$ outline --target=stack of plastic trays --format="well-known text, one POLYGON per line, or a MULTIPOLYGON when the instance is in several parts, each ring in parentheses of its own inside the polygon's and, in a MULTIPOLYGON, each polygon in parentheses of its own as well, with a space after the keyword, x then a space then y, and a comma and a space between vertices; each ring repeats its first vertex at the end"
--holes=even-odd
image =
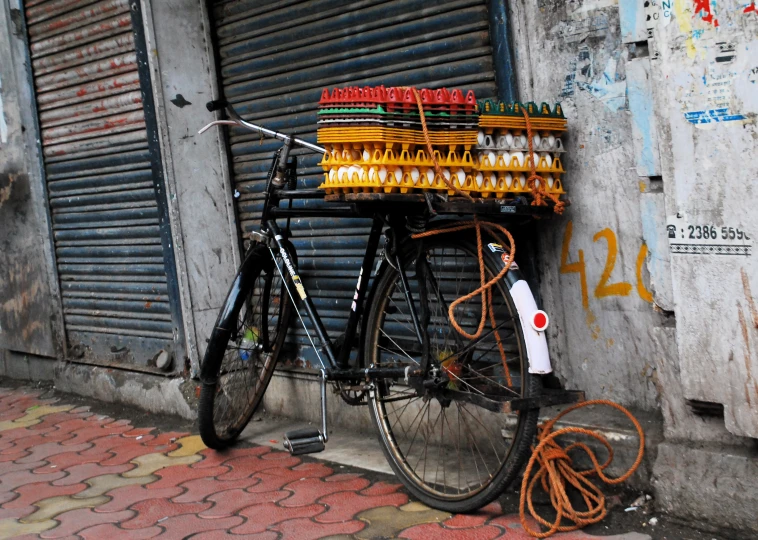
POLYGON ((328 150, 321 163, 326 179, 320 187, 328 192, 348 192, 407 193, 417 190, 446 190, 452 194, 443 177, 464 190, 470 190, 475 178, 474 163, 471 151, 476 144, 479 128, 476 99, 472 91, 465 94, 459 90, 420 90, 430 142, 443 175, 436 174, 432 157, 429 153, 415 96, 410 88, 387 88, 379 87, 333 89, 331 93, 325 89, 319 105, 318 140, 328 150))
POLYGON ((524 194, 532 192, 526 181, 531 173, 531 166, 525 119, 521 107, 526 108, 530 118, 533 140, 533 148, 537 174, 543 179, 545 191, 559 195, 564 193, 561 176, 564 172, 560 156, 564 151, 560 136, 566 129, 566 121, 559 103, 551 110, 545 102, 539 107, 532 102, 526 104, 516 103, 509 104, 491 100, 478 101, 479 114, 479 129, 474 157, 476 173, 475 179, 476 191, 483 197, 495 196, 501 198, 509 194, 524 194))

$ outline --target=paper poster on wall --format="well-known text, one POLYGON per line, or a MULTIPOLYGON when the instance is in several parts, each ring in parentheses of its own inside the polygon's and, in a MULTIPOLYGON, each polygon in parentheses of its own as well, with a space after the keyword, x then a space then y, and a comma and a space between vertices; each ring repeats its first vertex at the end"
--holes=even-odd
POLYGON ((732 223, 715 223, 704 220, 694 219, 690 220, 683 212, 667 218, 667 233, 671 254, 722 255, 752 256, 753 233, 747 231, 743 228, 732 223))

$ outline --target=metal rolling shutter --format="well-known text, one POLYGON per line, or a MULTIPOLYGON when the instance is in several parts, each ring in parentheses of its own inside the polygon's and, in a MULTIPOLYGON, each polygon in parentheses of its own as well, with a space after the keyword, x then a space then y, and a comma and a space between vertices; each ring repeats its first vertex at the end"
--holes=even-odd
POLYGON ((157 141, 148 142, 145 109, 152 106, 151 93, 143 94, 138 66, 137 37, 133 20, 139 20, 139 6, 131 6, 129 0, 108 0, 96 2, 84 0, 31 0, 24 2, 47 188, 68 345, 74 357, 84 355, 84 361, 144 364, 160 350, 175 351, 176 305, 171 303, 167 270, 174 258, 162 243, 161 228, 168 227, 156 193, 162 180, 160 170, 156 169, 157 141))
MULTIPOLYGON (((424 0, 364 1, 346 0, 285 1, 279 0, 247 0, 217 3, 214 10, 216 40, 224 95, 245 118, 315 142, 317 103, 324 87, 356 85, 419 86, 473 89, 478 97, 493 97, 496 93, 486 0, 428 2, 424 0)), ((367 239, 368 223, 364 220, 307 219, 292 220, 293 240, 300 258, 300 270, 332 338, 345 330, 347 315, 367 239)), ((233 130, 230 137, 234 182, 238 192, 238 218, 243 234, 258 225, 264 180, 276 142, 263 141, 248 132, 233 130)), ((300 153, 300 187, 317 187, 323 179, 317 156, 300 153)), ((301 357, 315 364, 315 359, 305 349, 301 357)), ((300 328, 296 337, 301 344, 308 343, 300 328)), ((303 206, 320 205, 312 200, 294 203, 303 206)))

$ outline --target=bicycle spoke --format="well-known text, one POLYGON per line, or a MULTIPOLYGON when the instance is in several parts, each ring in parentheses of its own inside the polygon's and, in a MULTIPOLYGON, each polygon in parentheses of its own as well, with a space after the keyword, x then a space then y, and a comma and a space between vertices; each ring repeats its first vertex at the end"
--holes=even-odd
MULTIPOLYGON (((395 460, 417 487, 439 499, 464 500, 490 485, 501 472, 516 438, 499 437, 504 413, 495 413, 460 399, 445 397, 444 388, 497 399, 523 395, 523 384, 506 385, 498 340, 508 355, 508 368, 518 382, 521 378, 523 344, 517 330, 518 317, 507 300, 508 289, 498 284, 484 300, 489 302, 487 323, 479 337, 472 340, 466 339, 452 327, 448 314, 450 302, 480 287, 479 267, 476 252, 453 247, 426 248, 426 268, 422 269, 415 260, 407 260, 409 287, 418 306, 418 280, 423 279, 427 288, 425 329, 428 337, 430 367, 441 370, 450 381, 437 386, 415 380, 411 386, 390 387, 373 398, 395 460)), ((420 352, 405 299, 399 288, 399 276, 394 272, 383 290, 381 312, 371 343, 375 364, 420 365, 420 352)), ((456 319, 466 333, 476 333, 482 312, 482 295, 477 295, 457 305, 455 311, 456 319)), ((494 275, 488 266, 484 278, 491 279, 494 275)))

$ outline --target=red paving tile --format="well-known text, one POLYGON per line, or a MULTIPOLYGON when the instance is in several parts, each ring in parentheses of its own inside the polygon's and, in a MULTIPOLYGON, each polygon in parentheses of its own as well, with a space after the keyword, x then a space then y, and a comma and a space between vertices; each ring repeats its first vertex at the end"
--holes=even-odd
POLYGON ((222 451, 215 451, 211 449, 204 449, 199 454, 204 457, 202 460, 189 466, 194 469, 200 469, 214 467, 218 466, 231 459, 253 455, 259 455, 272 451, 267 447, 255 447, 251 448, 239 448, 222 451))
MULTIPOLYGON (((60 525, 41 534, 43 538, 75 537, 86 539, 194 538, 203 539, 307 540, 342 535, 353 535, 368 525, 355 517, 361 512, 373 508, 402 505, 410 501, 398 483, 372 482, 359 474, 337 473, 323 462, 307 461, 264 446, 217 452, 207 449, 199 452, 203 459, 196 463, 166 467, 145 478, 150 484, 117 487, 105 492, 108 500, 98 507, 71 510, 54 517, 60 525)), ((141 455, 170 452, 178 447, 175 440, 188 434, 176 432, 157 433, 153 428, 134 428, 129 421, 115 419, 80 409, 69 413, 55 413, 41 417, 41 423, 0 433, 0 519, 23 517, 35 511, 42 500, 75 495, 90 487, 84 482, 102 476, 101 486, 124 484, 117 476, 135 467, 131 460, 141 455)), ((476 514, 453 516, 443 522, 419 525, 406 529, 397 537, 413 539, 487 540, 498 537, 514 540, 527 539, 516 515, 502 516, 500 506, 494 503, 476 514)), ((43 402, 0 389, 0 415, 17 418, 23 416, 27 409, 43 402)), ((561 540, 589 539, 587 535, 578 533, 561 536, 561 540)))
MULTIPOLYGON (((468 529, 446 529, 437 523, 428 523, 409 528, 401 532, 397 537, 412 540, 438 540, 443 538, 446 540, 491 540, 500 537, 503 532, 498 527, 490 526, 484 526, 468 529)), ((507 535, 506 537, 510 540, 513 536, 507 535)))
POLYGON ((223 531, 210 531, 189 537, 190 540, 269 540, 276 540, 279 538, 279 534, 273 531, 266 531, 261 533, 246 535, 238 535, 223 531))
MULTIPOLYGON (((209 477, 192 480, 179 485, 186 490, 183 494, 173 498, 174 502, 186 503, 202 501, 211 494, 233 489, 242 489, 257 485, 261 482, 259 478, 248 478, 240 480, 222 482, 213 477, 209 477)), ((265 490, 266 491, 275 491, 277 488, 265 490)))
POLYGON ((129 529, 138 529, 156 525, 163 526, 163 521, 158 521, 177 516, 187 514, 196 514, 211 507, 213 503, 176 503, 167 499, 158 499, 139 502, 129 508, 137 513, 135 517, 120 524, 122 528, 129 529))
POLYGON ((127 520, 133 516, 135 512, 129 511, 111 513, 97 513, 89 508, 84 508, 65 512, 55 517, 55 520, 59 522, 58 526, 52 529, 40 533, 40 537, 45 539, 64 538, 75 534, 85 529, 96 525, 108 523, 117 523, 127 520))
POLYGON ((34 447, 29 455, 16 461, 20 463, 29 463, 43 461, 52 456, 59 454, 70 452, 79 452, 90 447, 90 443, 84 443, 77 445, 64 446, 58 442, 50 442, 38 445, 34 447))
POLYGON ((399 506, 408 502, 408 496, 402 493, 398 493, 386 495, 370 496, 364 496, 351 491, 345 491, 326 496, 319 499, 319 503, 328 505, 329 510, 315 518, 319 523, 331 523, 347 521, 357 514, 365 510, 372 508, 386 506, 399 506))
POLYGON ((263 454, 260 456, 246 456, 228 460, 223 464, 231 469, 229 472, 219 476, 219 480, 237 480, 249 477, 257 472, 267 470, 273 467, 294 467, 302 462, 299 458, 287 455, 287 459, 277 459, 275 466, 268 460, 262 459, 269 454, 263 454))
POLYGON ((67 452, 47 458, 43 466, 39 466, 39 470, 34 468, 35 473, 43 474, 48 473, 57 469, 64 470, 72 466, 88 463, 99 463, 103 461, 112 454, 105 453, 86 455, 80 452, 67 452))
POLYGON ((231 516, 236 514, 241 510, 248 507, 252 507, 266 503, 273 503, 278 502, 290 495, 289 491, 275 491, 252 494, 241 489, 235 489, 213 494, 207 497, 206 501, 214 502, 214 506, 198 514, 201 518, 216 519, 231 516))
POLYGON ((136 503, 153 499, 168 499, 182 493, 183 489, 179 487, 169 487, 161 489, 147 489, 146 486, 138 485, 131 485, 117 488, 107 492, 108 497, 112 497, 110 501, 93 509, 97 512, 114 512, 124 510, 136 503))
POLYGON ((458 514, 443 522, 443 524, 446 528, 457 529, 463 529, 475 527, 482 525, 487 522, 490 516, 474 515, 468 515, 458 514))
POLYGON ((191 535, 207 531, 224 531, 238 526, 243 522, 243 518, 236 516, 228 518, 212 520, 210 519, 203 519, 193 515, 182 515, 184 516, 173 517, 161 522, 160 526, 164 529, 164 533, 157 537, 162 540, 178 540, 186 538, 191 535))
POLYGON ((119 474, 135 468, 135 464, 129 464, 114 466, 104 466, 97 463, 85 463, 85 464, 68 467, 65 471, 67 475, 60 479, 53 481, 53 485, 62 486, 66 485, 77 484, 91 478, 108 474, 119 474))
MULTIPOLYGON (((55 434, 48 433, 42 434, 34 434, 28 433, 26 437, 17 439, 12 447, 0 452, 0 456, 18 453, 23 451, 31 453, 31 450, 45 444, 52 444, 65 441, 66 440, 72 438, 72 434, 65 433, 55 434)), ((70 451, 68 448, 63 451, 70 451)))
MULTIPOLYGON (((0 454, 0 463, 12 463, 25 457, 30 455, 31 452, 22 449, 12 453, 12 449, 8 453, 0 454)), ((4 466, 2 470, 4 471, 4 466)))
MULTIPOLYGON (((37 429, 27 428, 16 428, 7 430, 0 433, 0 452, 10 446, 8 443, 15 443, 17 440, 32 436, 41 435, 52 432, 55 428, 53 424, 44 428, 37 429)), ((40 424, 36 424, 33 428, 39 428, 40 424)))
POLYGON ((166 446, 167 448, 160 451, 170 451, 178 448, 178 444, 172 442, 187 436, 191 434, 184 432, 166 432, 155 435, 152 439, 140 441, 147 445, 154 448, 160 446, 166 446))
POLYGON ((293 482, 284 486, 284 489, 292 492, 291 496, 279 504, 285 507, 306 506, 314 503, 321 497, 341 491, 351 490, 356 491, 366 488, 370 483, 368 480, 361 478, 347 478, 341 481, 330 481, 331 477, 322 478, 307 478, 293 482))
POLYGON ((122 444, 130 441, 119 434, 114 434, 112 435, 108 435, 95 439, 91 441, 91 447, 87 450, 83 451, 81 455, 91 455, 107 453, 112 453, 111 450, 118 447, 122 444))
MULTIPOLYGON (((360 531, 365 527, 365 523, 355 520, 343 523, 320 524, 306 519, 291 519, 271 528, 281 533, 280 540, 316 540, 322 538, 344 534, 353 534, 360 531)), ((441 540, 441 537, 434 540, 441 540)))
MULTIPOLYGON (((39 462, 30 464, 10 462, 0 464, 0 475, 20 471, 35 471, 39 468, 41 468, 46 465, 46 462, 39 462)), ((52 469, 53 473, 56 469, 52 469)))
POLYGON ((227 467, 218 467, 203 469, 194 469, 185 465, 179 465, 166 468, 153 473, 161 478, 145 487, 149 489, 160 489, 168 487, 174 487, 186 482, 202 478, 212 478, 229 471, 227 467))
POLYGON ((16 508, 10 509, 0 508, 0 520, 9 519, 20 519, 24 517, 33 513, 37 508, 33 506, 28 506, 23 508, 16 508))
POLYGON ((3 508, 25 508, 38 502, 45 499, 60 496, 73 495, 87 488, 87 485, 82 483, 61 486, 57 486, 46 482, 38 482, 18 487, 14 492, 18 496, 12 500, 2 505, 3 508))
POLYGON ((140 437, 144 438, 152 433, 156 428, 133 428, 123 433, 123 436, 131 438, 135 438, 140 437))
POLYGON ((83 442, 90 442, 96 439, 110 435, 115 435, 120 434, 129 429, 130 426, 116 425, 116 422, 102 426, 92 426, 90 422, 73 432, 74 438, 66 443, 69 444, 73 444, 83 442))
MULTIPOLYGON (((41 475, 36 474, 30 471, 18 471, 0 475, 0 491, 10 491, 15 490, 19 487, 29 484, 39 483, 41 475)), ((44 475, 44 480, 49 481, 56 480, 65 476, 64 471, 60 471, 49 475, 44 475)))
MULTIPOLYGON (((274 525, 282 522, 299 518, 310 518, 314 517, 326 510, 324 506, 319 504, 315 504, 303 507, 283 508, 274 503, 265 503, 241 510, 238 515, 244 516, 246 520, 244 524, 231 530, 234 534, 250 534, 262 532, 270 528, 275 528, 274 525)), ((309 519, 307 521, 310 525, 316 525, 309 519)))
POLYGON ((380 481, 373 484, 360 492, 364 495, 384 495, 388 494, 395 493, 402 487, 400 484, 393 484, 380 481))
POLYGON ((137 457, 147 454, 156 452, 155 448, 145 445, 141 441, 133 442, 133 438, 128 438, 124 444, 114 447, 109 450, 113 455, 103 461, 103 465, 120 465, 128 463, 137 457))
POLYGON ((156 526, 143 529, 124 530, 113 524, 101 524, 83 530, 77 533, 78 536, 86 540, 144 540, 153 538, 164 532, 161 528, 156 526))

